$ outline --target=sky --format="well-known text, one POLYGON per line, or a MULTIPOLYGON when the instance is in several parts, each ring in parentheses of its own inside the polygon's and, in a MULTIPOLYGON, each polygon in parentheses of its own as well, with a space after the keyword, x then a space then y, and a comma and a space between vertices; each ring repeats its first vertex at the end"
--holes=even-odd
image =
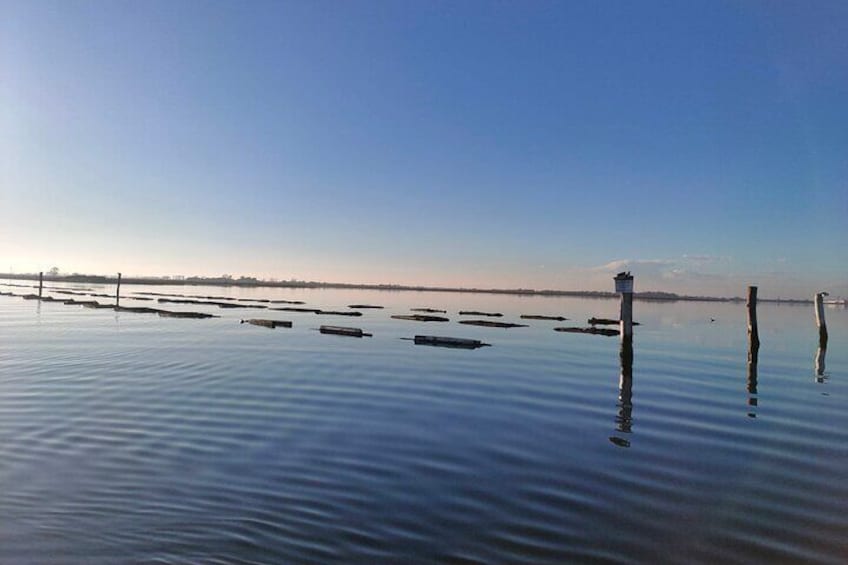
POLYGON ((630 269, 637 289, 729 296, 744 295, 747 284, 759 285, 761 297, 808 297, 818 289, 848 295, 848 1, 571 2, 379 1, 228 2, 0 1, 0 272, 62 271, 99 274, 245 276, 342 282, 611 291, 615 272, 630 269))

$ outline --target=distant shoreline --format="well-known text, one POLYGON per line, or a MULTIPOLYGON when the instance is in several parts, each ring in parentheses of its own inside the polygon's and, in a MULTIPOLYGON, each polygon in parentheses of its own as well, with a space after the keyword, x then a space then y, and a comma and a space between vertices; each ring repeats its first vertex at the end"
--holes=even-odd
MULTIPOLYGON (((439 292, 559 297, 571 297, 605 299, 618 298, 618 293, 603 291, 585 291, 513 289, 412 286, 408 285, 339 283, 307 281, 268 281, 244 277, 237 279, 222 278, 188 277, 181 279, 167 279, 156 277, 122 277, 121 285, 200 286, 226 286, 242 288, 297 288, 320 289, 344 289, 419 292, 439 292)), ((743 297, 718 297, 679 295, 675 293, 655 291, 634 292, 634 299, 649 301, 731 302, 745 302, 743 297)), ((117 277, 78 274, 53 276, 44 274, 44 282, 103 284, 117 284, 117 277)), ((759 302, 790 304, 812 304, 811 299, 758 298, 759 302)), ((38 281, 38 274, 7 274, 0 274, 0 279, 38 281)))

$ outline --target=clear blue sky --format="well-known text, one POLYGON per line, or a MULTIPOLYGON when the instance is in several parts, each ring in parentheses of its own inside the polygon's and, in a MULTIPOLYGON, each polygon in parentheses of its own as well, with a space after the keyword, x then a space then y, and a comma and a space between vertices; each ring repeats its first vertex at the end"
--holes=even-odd
POLYGON ((818 288, 848 294, 848 2, 220 2, 0 1, 0 271, 60 270, 99 273, 239 275, 316 280, 610 290, 612 272, 628 267, 637 275, 637 287, 691 293, 742 294, 746 284, 759 284, 765 296, 805 296, 818 288))

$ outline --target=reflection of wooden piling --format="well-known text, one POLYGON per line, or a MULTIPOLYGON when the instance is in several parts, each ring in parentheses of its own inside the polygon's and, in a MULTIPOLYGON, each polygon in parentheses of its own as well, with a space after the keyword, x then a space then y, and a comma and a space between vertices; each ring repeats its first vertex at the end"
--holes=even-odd
POLYGON ((814 302, 815 308, 816 321, 819 333, 819 348, 827 348, 828 335, 825 317, 823 299, 828 293, 824 292, 820 292, 815 294, 814 302))
POLYGON ((39 272, 39 280, 38 295, 39 301, 42 297, 43 281, 43 272, 39 272))
MULTIPOLYGON (((618 413, 616 417, 616 430, 623 433, 632 433, 632 412, 633 408, 632 399, 632 370, 633 356, 632 337, 624 337, 621 342, 620 356, 621 368, 619 386, 618 409, 618 413)), ((609 438, 611 442, 620 447, 630 447, 629 440, 613 436, 609 438)))
MULTIPOLYGON (((817 377, 823 377, 825 372, 825 365, 826 347, 822 347, 820 346, 817 350, 815 360, 815 372, 817 377)), ((818 381, 823 383, 823 379, 818 381)))
POLYGON ((747 306, 748 320, 749 350, 758 351, 760 344, 758 335, 757 314, 756 310, 757 306, 757 286, 749 286, 748 290, 747 306))
POLYGON ((119 306, 120 296, 120 292, 121 278, 122 276, 120 272, 117 274, 117 278, 116 299, 116 306, 119 306))

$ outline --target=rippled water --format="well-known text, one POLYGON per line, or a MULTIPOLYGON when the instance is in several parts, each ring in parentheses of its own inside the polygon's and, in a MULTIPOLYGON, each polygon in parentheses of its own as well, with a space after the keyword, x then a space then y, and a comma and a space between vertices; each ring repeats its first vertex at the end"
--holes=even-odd
POLYGON ((460 308, 504 312, 504 321, 518 321, 519 314, 558 314, 583 324, 589 316, 616 317, 617 301, 438 293, 124 286, 124 295, 144 291, 303 300, 311 307, 341 310, 354 303, 384 304, 386 310, 365 310, 361 318, 167 304, 158 307, 216 313, 220 319, 177 319, 0 297, 0 563, 319 563, 808 562, 841 563, 848 559, 848 338, 848 310, 828 309, 830 341, 822 377, 814 369, 817 337, 811 306, 759 305, 761 347, 756 379, 748 378, 744 305, 636 302, 633 380, 621 382, 618 338, 552 332, 560 322, 529 321, 530 327, 509 330, 458 325, 460 308), (419 346, 400 339, 419 333, 481 339, 493 346, 473 351, 419 346), (448 309, 449 323, 423 323, 390 319, 417 306, 448 309), (361 339, 318 334, 319 324, 361 327, 375 336, 361 339), (273 330, 237 323, 248 316, 292 320, 294 328, 273 330))

